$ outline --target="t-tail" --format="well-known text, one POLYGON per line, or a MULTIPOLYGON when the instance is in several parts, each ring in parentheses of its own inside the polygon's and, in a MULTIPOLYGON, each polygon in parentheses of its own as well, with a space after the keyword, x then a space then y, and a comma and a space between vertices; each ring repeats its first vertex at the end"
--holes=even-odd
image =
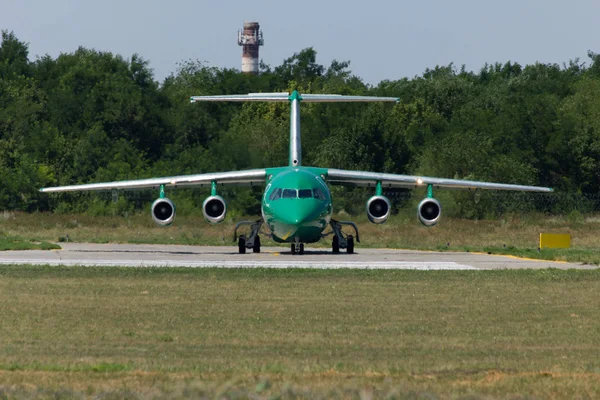
POLYGON ((201 96, 192 96, 189 100, 193 103, 200 101, 223 101, 246 102, 250 101, 263 102, 284 102, 289 101, 291 107, 290 112, 290 137, 289 160, 289 166, 298 166, 302 165, 301 135, 300 122, 300 102, 306 102, 310 103, 317 102, 398 102, 399 98, 389 97, 351 96, 331 94, 306 94, 302 95, 298 92, 294 90, 291 94, 278 92, 279 93, 252 93, 244 95, 201 96))

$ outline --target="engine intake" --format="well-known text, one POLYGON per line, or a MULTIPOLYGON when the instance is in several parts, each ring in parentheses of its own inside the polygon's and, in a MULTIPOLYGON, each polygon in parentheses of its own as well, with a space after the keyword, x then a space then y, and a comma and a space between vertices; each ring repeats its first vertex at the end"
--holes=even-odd
POLYGON ((384 223, 388 218, 390 214, 391 210, 391 204, 388 198, 384 196, 372 196, 367 202, 366 206, 368 219, 373 223, 378 224, 384 223))
POLYGON ((419 203, 418 208, 418 217, 420 222, 424 225, 429 227, 437 224, 441 216, 441 205, 439 201, 433 198, 425 198, 419 203))
POLYGON ((226 202, 222 197, 218 196, 209 196, 203 203, 202 209, 204 217, 208 222, 212 224, 216 224, 222 222, 225 218, 227 210, 226 202))
POLYGON ((151 211, 152 217, 155 223, 160 226, 168 226, 172 224, 174 220, 176 212, 174 203, 168 198, 159 198, 154 201, 151 207, 151 211))

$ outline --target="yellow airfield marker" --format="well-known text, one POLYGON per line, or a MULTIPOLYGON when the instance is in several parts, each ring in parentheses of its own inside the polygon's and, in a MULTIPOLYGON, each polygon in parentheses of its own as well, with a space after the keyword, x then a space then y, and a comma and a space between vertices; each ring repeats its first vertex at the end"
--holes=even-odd
POLYGON ((558 234, 544 233, 540 233, 539 246, 540 249, 545 248, 571 248, 571 234, 558 234))

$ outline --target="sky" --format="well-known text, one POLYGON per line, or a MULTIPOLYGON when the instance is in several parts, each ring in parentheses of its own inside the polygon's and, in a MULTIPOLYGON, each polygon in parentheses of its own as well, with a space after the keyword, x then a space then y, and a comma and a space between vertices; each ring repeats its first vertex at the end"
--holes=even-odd
POLYGON ((60 53, 73 53, 79 46, 119 54, 126 58, 136 53, 149 61, 155 77, 159 81, 177 71, 178 63, 188 60, 200 60, 210 66, 241 69, 241 48, 237 44, 237 32, 246 20, 259 22, 264 35, 264 45, 260 49, 260 59, 272 67, 280 65, 283 60, 308 47, 313 47, 317 52, 317 62, 327 67, 332 60, 350 61, 350 70, 365 82, 374 85, 383 80, 394 80, 421 75, 427 68, 453 63, 459 68, 463 65, 469 70, 477 71, 486 64, 511 61, 524 65, 537 62, 562 64, 578 58, 587 63, 587 50, 600 53, 600 0, 506 0, 500 1, 478 0, 437 0, 421 1, 347 0, 343 1, 307 0, 293 2, 269 0, 104 0, 100 1, 78 0, 0 0, 0 29, 13 31, 18 39, 28 43, 31 61, 46 54, 56 58, 60 53))

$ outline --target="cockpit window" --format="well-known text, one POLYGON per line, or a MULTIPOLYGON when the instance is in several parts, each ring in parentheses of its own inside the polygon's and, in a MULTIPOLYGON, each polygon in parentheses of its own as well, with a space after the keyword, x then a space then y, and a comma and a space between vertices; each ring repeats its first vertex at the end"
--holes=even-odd
POLYGON ((311 198, 313 197, 313 193, 311 189, 299 189, 298 192, 298 197, 302 199, 303 198, 311 198))
POLYGON ((297 198, 297 190, 295 189, 285 189, 284 188, 282 197, 285 198, 297 198))
POLYGON ((280 188, 276 188, 271 194, 269 198, 269 200, 274 201, 272 200, 276 200, 280 198, 281 198, 282 193, 282 189, 280 188))
POLYGON ((323 191, 319 188, 314 188, 313 191, 314 197, 319 200, 326 200, 326 197, 323 191))
POLYGON ((282 198, 292 199, 299 198, 303 199, 308 198, 315 198, 324 201, 328 199, 322 189, 318 188, 310 189, 285 189, 277 188, 272 191, 269 197, 269 200, 272 201, 282 198))

